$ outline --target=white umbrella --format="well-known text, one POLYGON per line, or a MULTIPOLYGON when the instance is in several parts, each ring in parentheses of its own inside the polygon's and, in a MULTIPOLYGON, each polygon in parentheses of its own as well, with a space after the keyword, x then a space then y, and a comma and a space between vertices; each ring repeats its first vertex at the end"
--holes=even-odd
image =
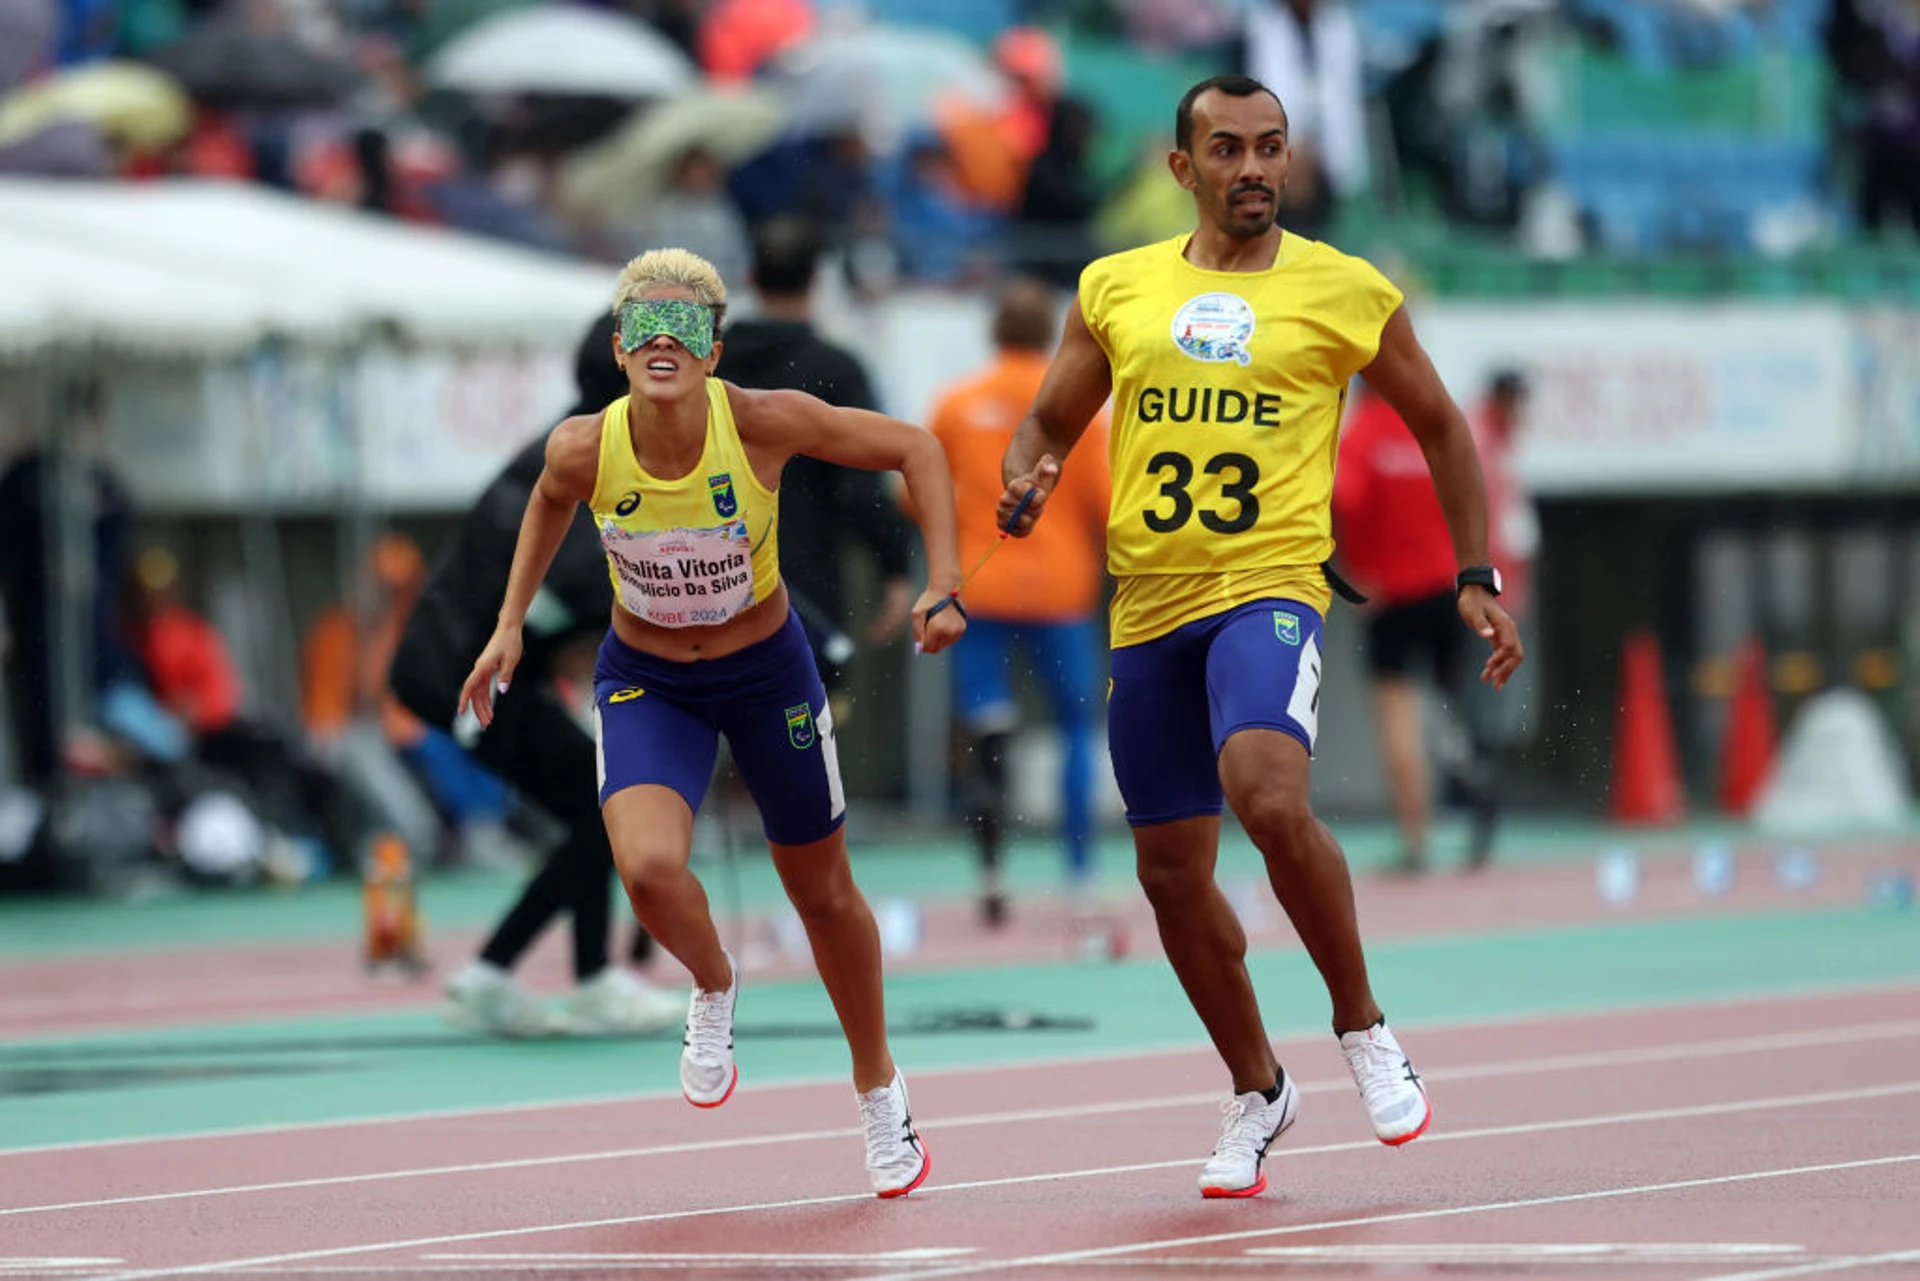
POLYGON ((699 77, 696 68, 677 47, 645 23, 618 12, 559 4, 518 9, 485 18, 454 37, 428 60, 425 70, 427 82, 439 87, 475 93, 528 93, 636 98, 672 95, 696 83, 699 77))
POLYGON ((789 132, 796 134, 817 134, 853 125, 865 131, 872 142, 894 141, 900 133, 933 123, 938 104, 952 97, 984 104, 999 103, 1010 88, 982 51, 960 36, 932 30, 877 26, 816 38, 782 56, 773 83, 786 101, 789 132))
POLYGON ((631 215, 661 194, 679 155, 697 145, 724 166, 738 165, 760 153, 779 137, 785 121, 782 102, 775 94, 759 89, 724 90, 704 88, 639 111, 609 138, 573 153, 560 167, 560 202, 576 215, 605 216, 616 211, 631 215))

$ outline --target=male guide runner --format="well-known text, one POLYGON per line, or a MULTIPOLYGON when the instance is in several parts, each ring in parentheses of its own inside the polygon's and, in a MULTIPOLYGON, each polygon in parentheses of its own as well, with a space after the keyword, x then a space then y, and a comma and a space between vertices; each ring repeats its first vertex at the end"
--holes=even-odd
POLYGON ((1004 457, 1000 514, 1018 537, 1032 528, 1086 424, 1112 394, 1108 568, 1116 578, 1108 732, 1113 765, 1135 839, 1138 873, 1170 962, 1231 1075, 1234 1096, 1199 1186, 1206 1197, 1252 1196, 1264 1189, 1263 1156, 1298 1115, 1299 1091, 1275 1059, 1245 965, 1246 937, 1213 877, 1223 799, 1263 854, 1273 889, 1329 988, 1333 1025, 1379 1140, 1397 1146, 1423 1133, 1432 1116, 1424 1086, 1387 1025, 1369 983, 1345 856, 1309 807, 1309 765, 1317 730, 1334 452, 1347 385, 1359 373, 1396 408, 1422 445, 1461 566, 1457 597, 1462 620, 1493 647, 1481 677, 1500 688, 1523 658, 1514 625, 1497 603, 1499 576, 1488 563, 1485 495, 1470 430, 1415 337, 1399 291, 1371 266, 1276 225, 1289 159, 1286 115, 1275 93, 1246 76, 1219 76, 1194 86, 1178 104, 1171 172, 1194 197, 1199 221, 1192 234, 1107 257, 1087 267, 1050 370, 1004 457))

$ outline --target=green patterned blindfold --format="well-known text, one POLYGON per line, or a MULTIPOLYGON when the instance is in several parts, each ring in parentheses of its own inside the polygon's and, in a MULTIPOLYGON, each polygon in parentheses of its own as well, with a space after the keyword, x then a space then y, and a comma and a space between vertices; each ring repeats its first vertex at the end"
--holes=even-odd
POLYGON ((684 300, 635 299, 622 304, 619 315, 619 340, 623 351, 632 352, 658 336, 664 335, 675 340, 697 359, 706 359, 714 348, 714 309, 708 305, 684 300))

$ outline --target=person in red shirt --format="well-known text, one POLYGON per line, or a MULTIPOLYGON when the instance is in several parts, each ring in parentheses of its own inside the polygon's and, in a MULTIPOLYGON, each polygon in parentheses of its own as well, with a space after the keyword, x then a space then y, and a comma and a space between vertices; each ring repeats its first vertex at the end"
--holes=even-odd
MULTIPOLYGON (((1070 890, 1083 896, 1091 887, 1095 750, 1101 708, 1096 611, 1100 607, 1110 482, 1105 465, 1105 413, 1091 425, 1099 465, 1077 468, 1049 504, 1055 519, 1035 527, 1031 537, 1000 549, 968 584, 969 633, 952 657, 956 714, 973 750, 966 821, 976 837, 982 868, 982 914, 989 926, 1004 922, 1007 904, 999 866, 1007 813, 1007 749, 1019 715, 1009 676, 1015 650, 1024 651, 1032 673, 1046 693, 1062 737, 1062 830, 1070 890)), ((931 415, 929 428, 945 449, 954 481, 962 565, 974 566, 1000 539, 995 505, 1002 491, 1001 458, 1044 379, 1057 327, 1055 302, 1044 284, 1018 279, 1003 290, 992 326, 997 355, 990 366, 944 392, 931 415)))
MULTIPOLYGON (((1465 634, 1458 622, 1455 558, 1449 533, 1421 448, 1393 408, 1361 386, 1338 445, 1333 511, 1341 571, 1371 598, 1367 649, 1378 739, 1403 845, 1398 871, 1421 872, 1428 868, 1431 784, 1423 734, 1419 670, 1424 669, 1446 705, 1457 706, 1467 683, 1465 634)), ((1498 812, 1495 790, 1469 723, 1467 761, 1449 788, 1467 802, 1474 817, 1468 863, 1478 868, 1490 860, 1498 812)))
POLYGON ((175 594, 179 568, 171 553, 154 547, 141 554, 136 567, 136 589, 132 634, 156 699, 202 740, 230 729, 238 717, 243 693, 239 673, 224 638, 208 620, 186 607, 175 594))

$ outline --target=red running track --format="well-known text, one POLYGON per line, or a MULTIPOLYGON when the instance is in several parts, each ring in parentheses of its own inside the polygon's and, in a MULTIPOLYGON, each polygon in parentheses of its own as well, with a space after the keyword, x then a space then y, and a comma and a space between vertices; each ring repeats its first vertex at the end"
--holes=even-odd
POLYGON ((1212 1141, 1222 1081, 1210 1054, 1188 1051, 914 1076, 915 1110, 934 1157, 930 1184, 905 1201, 880 1202, 867 1193, 849 1089, 811 1085, 754 1089, 750 1058, 736 1099, 712 1114, 658 1098, 0 1154, 0 1275, 603 1276, 697 1270, 701 1275, 842 1277, 1443 1274, 1448 1277, 1767 1278, 1834 1274, 1875 1281, 1920 1274, 1920 984, 1841 994, 1407 1030, 1402 1036, 1433 1089, 1437 1117, 1429 1135, 1399 1151, 1375 1143, 1331 1037, 1280 1047, 1306 1094, 1302 1119, 1270 1160, 1270 1191, 1248 1202, 1203 1202, 1193 1180, 1212 1141), (7 1260, 66 1260, 38 1271, 7 1260))
MULTIPOLYGON (((472 931, 432 932, 427 948, 440 967, 417 982, 376 981, 355 966, 350 920, 341 940, 154 948, 37 959, 0 959, 0 1039, 19 1039, 203 1022, 413 1009, 437 1003, 445 975, 478 949, 480 936, 472 931)), ((1416 878, 1360 875, 1355 878, 1357 903, 1370 946, 1391 940, 1520 929, 1535 931, 1626 919, 1699 917, 1860 903, 1871 872, 1900 870, 1920 874, 1920 850, 1903 846, 1830 847, 1821 852, 1827 870, 1812 888, 1789 890, 1776 883, 1761 849, 1738 850, 1739 875, 1731 892, 1708 897, 1694 887, 1687 858, 1648 858, 1641 893, 1630 909, 1611 907, 1595 895, 1593 867, 1580 863, 1500 866, 1472 875, 1442 873, 1416 878)), ((925 904, 925 940, 914 956, 888 959, 888 971, 1055 962, 1078 951, 1082 930, 1059 898, 1042 895, 1018 902, 1010 928, 983 932, 970 899, 936 900, 925 904)), ((564 931, 550 929, 518 974, 535 990, 562 990, 570 981, 564 931)), ((744 925, 746 966, 759 978, 811 975, 811 963, 764 950, 765 917, 755 916, 744 925)), ((1260 911, 1242 921, 1255 947, 1296 948, 1298 940, 1264 887, 1251 895, 1260 911)), ((1110 906, 1138 954, 1159 952, 1151 911, 1136 887, 1110 906)), ((670 958, 656 957, 650 976, 673 989, 683 986, 686 975, 670 958)))

